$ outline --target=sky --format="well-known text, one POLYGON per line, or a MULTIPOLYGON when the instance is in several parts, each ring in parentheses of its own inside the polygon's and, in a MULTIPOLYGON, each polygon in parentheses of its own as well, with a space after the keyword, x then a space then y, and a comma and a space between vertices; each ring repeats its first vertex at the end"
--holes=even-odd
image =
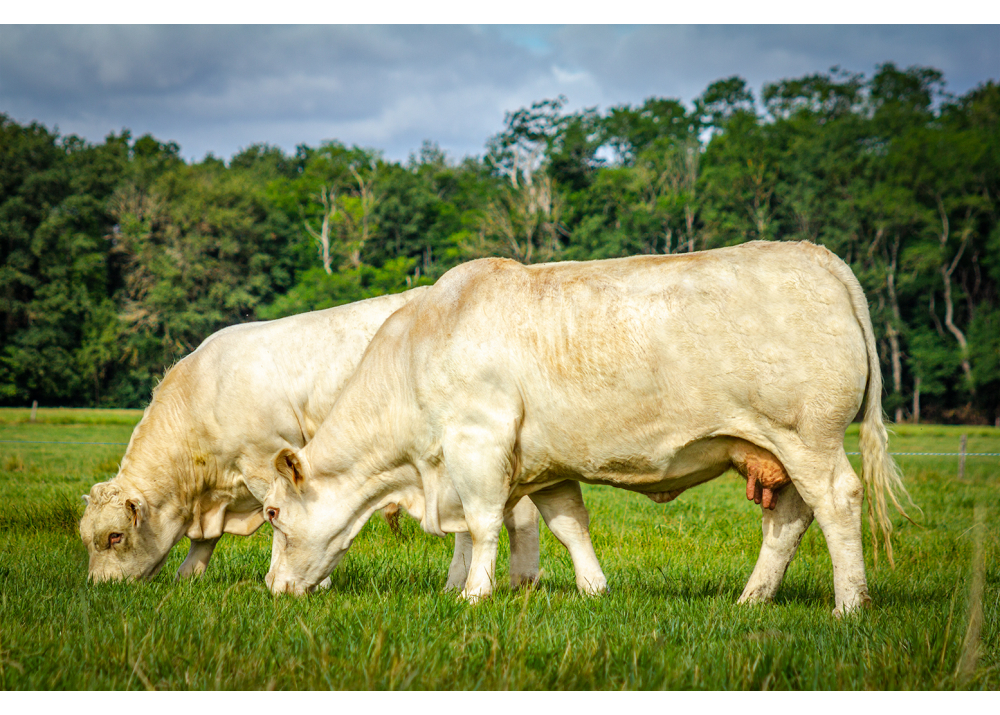
POLYGON ((502 129, 505 114, 542 99, 565 95, 568 110, 641 103, 647 96, 676 97, 689 104, 713 81, 734 75, 745 78, 757 97, 764 82, 828 71, 834 65, 870 76, 882 62, 933 67, 943 71, 949 92, 961 94, 989 79, 1000 80, 1000 25, 503 25, 498 24, 442 25, 0 25, 0 111, 22 124, 32 121, 99 143, 110 132, 129 128, 134 138, 149 133, 162 141, 177 141, 186 160, 200 160, 209 152, 225 160, 251 144, 264 142, 293 153, 297 144, 317 145, 331 139, 381 150, 387 159, 403 161, 426 140, 437 143, 453 159, 483 154, 487 139, 502 129))

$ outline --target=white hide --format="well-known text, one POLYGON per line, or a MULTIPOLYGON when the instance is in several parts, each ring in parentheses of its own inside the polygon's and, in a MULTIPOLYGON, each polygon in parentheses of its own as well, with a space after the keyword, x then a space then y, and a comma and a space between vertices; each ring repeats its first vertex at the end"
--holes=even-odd
MULTIPOLYGON (((171 549, 185 534, 192 540, 189 554, 178 571, 178 578, 203 573, 222 533, 251 535, 263 522, 260 501, 271 485, 273 453, 282 448, 301 448, 313 436, 374 335, 387 316, 428 289, 422 288, 268 322, 242 324, 218 331, 168 371, 134 432, 115 479, 93 486, 81 524, 81 534, 90 554, 90 576, 95 580, 154 577, 171 549), (142 503, 142 513, 129 511, 126 500, 142 503)), ((522 539, 528 564, 518 579, 538 577, 537 534, 533 550, 529 535, 522 539)))
POLYGON ((824 532, 833 562, 837 614, 868 602, 861 543, 862 481, 855 475, 842 448, 845 429, 867 399, 861 438, 866 483, 879 502, 903 488, 887 451, 880 401, 881 379, 867 304, 852 271, 830 251, 812 244, 755 242, 701 253, 524 266, 504 259, 481 259, 452 269, 430 290, 386 321, 314 439, 301 450, 284 450, 275 456, 276 478, 263 504, 276 530, 276 552, 267 581, 274 591, 307 592, 332 570, 371 514, 391 501, 404 506, 431 533, 470 531, 471 552, 463 595, 472 601, 491 593, 499 531, 510 503, 528 494, 572 556, 582 592, 599 592, 607 586, 592 548, 578 482, 615 486, 663 498, 718 476, 749 451, 765 450, 778 460, 792 481, 778 496, 777 510, 765 514, 762 556, 741 600, 763 600, 773 595, 806 527, 815 516, 824 532))

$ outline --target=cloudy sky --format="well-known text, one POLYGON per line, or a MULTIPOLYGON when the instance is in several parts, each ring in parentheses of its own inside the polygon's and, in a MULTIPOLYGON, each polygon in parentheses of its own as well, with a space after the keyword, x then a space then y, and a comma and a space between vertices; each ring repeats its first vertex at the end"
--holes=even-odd
POLYGON ((960 94, 989 79, 1000 80, 1000 25, 424 25, 114 25, 0 25, 0 110, 19 122, 36 121, 99 143, 108 132, 129 128, 135 137, 149 132, 159 139, 178 141, 184 158, 201 159, 208 151, 224 158, 255 142, 268 142, 291 152, 300 143, 315 145, 329 138, 382 150, 389 159, 404 160, 426 140, 435 141, 454 158, 483 152, 486 139, 501 128, 505 113, 544 98, 566 95, 570 109, 640 103, 648 96, 676 97, 688 103, 715 80, 737 74, 747 79, 757 95, 764 82, 827 70, 835 65, 870 76, 879 63, 930 66, 943 70, 949 91, 960 94))

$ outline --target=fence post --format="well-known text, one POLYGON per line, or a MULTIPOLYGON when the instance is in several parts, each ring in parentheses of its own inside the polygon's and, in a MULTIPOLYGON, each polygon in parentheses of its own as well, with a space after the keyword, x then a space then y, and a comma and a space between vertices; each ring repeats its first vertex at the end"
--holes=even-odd
POLYGON ((967 446, 967 434, 961 434, 959 461, 958 476, 958 481, 964 481, 965 471, 965 466, 967 446))
POLYGON ((31 409, 30 418, 30 422, 34 423, 36 421, 37 409, 38 404, 37 400, 33 400, 31 409))

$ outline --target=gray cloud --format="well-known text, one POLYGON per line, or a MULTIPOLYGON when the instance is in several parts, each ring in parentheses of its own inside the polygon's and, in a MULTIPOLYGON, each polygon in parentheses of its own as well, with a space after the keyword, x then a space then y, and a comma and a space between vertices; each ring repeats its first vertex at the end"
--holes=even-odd
POLYGON ((567 27, 554 37, 558 53, 594 75, 596 83, 607 90, 606 102, 627 101, 638 95, 658 94, 691 100, 712 81, 735 74, 742 76, 757 89, 765 82, 827 70, 835 65, 872 75, 877 65, 890 60, 902 67, 913 65, 933 66, 943 71, 951 87, 963 91, 988 78, 1000 76, 1000 27, 991 26, 714 26, 645 26, 610 40, 606 29, 593 27, 567 27))
POLYGON ((763 82, 827 70, 834 64, 870 75, 881 61, 940 68, 956 94, 999 74, 1000 30, 995 26, 485 26, 0 26, 0 109, 19 121, 36 121, 97 141, 122 127, 180 143, 184 156, 199 158, 209 151, 225 158, 251 143, 265 141, 291 151, 299 142, 314 145, 331 138, 384 150, 388 158, 403 159, 425 139, 435 140, 455 157, 482 152, 486 138, 500 129, 505 113, 542 98, 565 94, 573 108, 640 102, 648 96, 673 96, 689 102, 712 81, 735 74, 745 77, 757 91, 763 82))

